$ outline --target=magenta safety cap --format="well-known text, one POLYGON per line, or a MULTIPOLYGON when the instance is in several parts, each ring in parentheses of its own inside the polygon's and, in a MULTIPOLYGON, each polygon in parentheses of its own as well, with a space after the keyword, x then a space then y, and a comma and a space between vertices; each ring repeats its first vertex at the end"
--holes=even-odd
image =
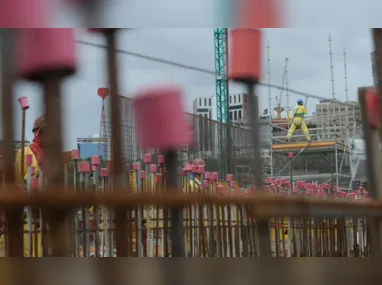
POLYGON ((63 76, 70 75, 76 72, 77 67, 75 45, 75 30, 71 28, 52 28, 46 29, 43 28, 39 29, 20 29, 17 42, 18 46, 17 53, 17 73, 20 78, 31 80, 39 80, 48 74, 55 74, 63 76))
POLYGON ((151 173, 155 173, 157 170, 157 165, 155 164, 151 164, 150 167, 150 171, 151 173))
POLYGON ((106 168, 101 168, 100 172, 100 176, 103 177, 108 177, 109 173, 108 169, 106 168))
POLYGON ((27 97, 23 96, 25 97, 20 97, 18 100, 20 106, 22 110, 26 110, 29 109, 30 106, 29 105, 27 97))
POLYGON ((159 155, 158 154, 157 159, 159 166, 160 164, 164 164, 165 162, 165 160, 164 155, 159 155))
POLYGON ((235 186, 235 182, 231 180, 229 185, 230 185, 231 188, 234 188, 235 186))
POLYGON ((144 163, 148 164, 149 163, 151 162, 151 154, 145 154, 144 157, 144 163))
POLYGON ((82 162, 82 172, 87 173, 89 173, 91 168, 90 167, 90 163, 86 161, 84 162, 82 162))
POLYGON ((192 165, 191 168, 191 172, 194 173, 198 173, 197 168, 199 168, 195 165, 192 165))
POLYGON ((101 162, 100 157, 99 155, 94 155, 91 157, 91 161, 92 165, 98 166, 98 164, 99 166, 101 162))
POLYGON ((139 169, 139 163, 135 162, 134 164, 133 162, 133 170, 136 171, 139 169))
POLYGON ((213 171, 212 176, 211 178, 215 180, 219 179, 218 178, 218 172, 214 172, 213 171))
POLYGON ((227 182, 231 182, 233 179, 233 175, 231 174, 227 174, 226 178, 227 182))
POLYGON ((185 171, 192 171, 192 165, 190 163, 186 163, 185 167, 182 169, 185 171))
POLYGON ((71 155, 72 159, 73 160, 78 160, 79 158, 79 150, 77 149, 73 149, 72 152, 72 157, 71 155))
POLYGON ((200 175, 201 174, 205 173, 205 166, 204 165, 200 165, 197 167, 197 171, 200 175))
POLYGON ((129 164, 125 164, 125 171, 128 173, 131 169, 131 165, 129 164))
POLYGON ((189 135, 187 117, 185 113, 182 98, 182 89, 169 85, 149 88, 138 93, 133 99, 133 103, 136 125, 138 132, 138 139, 141 147, 145 149, 148 148, 158 148, 162 150, 173 150, 189 144, 189 135))
POLYGON ((156 184, 161 183, 162 179, 162 174, 161 173, 157 173, 155 176, 155 183, 158 183, 156 184))
POLYGON ((140 174, 140 178, 143 179, 147 178, 146 177, 146 171, 144 171, 142 170, 140 174))
POLYGON ((28 154, 27 156, 26 154, 26 164, 27 166, 31 166, 33 161, 33 155, 32 154, 28 154))
POLYGON ((13 28, 17 29, 28 28, 34 28, 45 27, 49 26, 48 20, 47 16, 51 13, 51 7, 52 1, 42 0, 4 0, 0 2, 0 28, 13 28))
POLYGON ((209 172, 205 172, 204 177, 206 179, 210 179, 211 177, 211 173, 209 172))

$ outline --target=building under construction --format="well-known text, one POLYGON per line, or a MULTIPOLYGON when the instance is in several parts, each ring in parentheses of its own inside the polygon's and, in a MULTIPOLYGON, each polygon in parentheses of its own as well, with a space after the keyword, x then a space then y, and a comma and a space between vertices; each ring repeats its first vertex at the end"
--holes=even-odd
MULTIPOLYGON (((107 51, 106 62, 109 88, 99 88, 98 93, 107 105, 102 107, 99 142, 106 142, 104 162, 99 153, 83 160, 79 149, 63 151, 61 84, 64 78, 72 76, 78 69, 74 51, 75 35, 73 29, 58 29, 49 34, 45 29, 24 29, 17 38, 13 29, 3 29, 1 35, 1 93, 3 122, 3 171, 0 198, 2 210, 0 241, 1 254, 6 257, 279 257, 366 257, 380 255, 380 225, 376 222, 381 216, 380 201, 382 188, 379 180, 381 155, 378 134, 381 130, 379 95, 373 88, 359 88, 360 121, 353 103, 330 100, 331 105, 306 120, 312 140, 304 141, 299 129, 295 132, 291 142, 284 141, 291 120, 282 116, 282 103, 278 100, 278 120, 260 119, 256 90, 261 72, 260 55, 261 29, 232 29, 230 43, 235 48, 232 55, 230 73, 225 75, 228 29, 215 29, 216 83, 219 96, 217 121, 185 113, 182 102, 183 89, 175 85, 152 86, 135 94, 130 99, 119 96, 116 39, 119 31, 115 29, 90 29, 104 37, 107 51), (12 93, 16 78, 36 81, 41 84, 46 117, 34 123, 35 138, 29 147, 18 151, 15 163, 13 137, 14 125, 12 93), (230 124, 227 105, 227 80, 234 80, 245 87, 248 98, 248 126, 234 126, 230 124), (367 174, 368 188, 352 183, 361 179, 365 148, 367 152, 367 174), (353 106, 353 120, 342 120, 342 105, 353 106), (358 133, 362 121, 366 148, 359 144, 358 133), (18 60, 18 72, 4 68, 14 64, 10 59, 18 60), (41 54, 46 42, 51 49, 41 54), (21 183, 16 183, 16 175, 20 176, 21 183), (40 138, 45 144, 36 145, 40 138)), ((116 267, 102 264, 96 271, 103 283, 116 283, 116 267)), ((27 279, 10 265, 4 275, 16 284, 27 284, 27 279)), ((373 38, 377 47, 382 41, 381 29, 373 29, 373 38)), ((24 117, 29 106, 26 96, 18 100, 24 117)), ((177 278, 182 278, 181 261, 171 267, 177 278)), ((44 274, 58 274, 53 270, 44 270, 44 274)), ((23 7, 12 10, 15 14, 23 7)))

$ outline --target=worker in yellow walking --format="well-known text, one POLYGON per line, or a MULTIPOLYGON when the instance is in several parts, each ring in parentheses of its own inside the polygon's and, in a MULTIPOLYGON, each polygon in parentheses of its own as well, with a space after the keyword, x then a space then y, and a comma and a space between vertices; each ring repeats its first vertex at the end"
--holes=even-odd
MULTIPOLYGON (((26 187, 28 176, 27 166, 25 161, 28 155, 32 155, 32 166, 35 170, 33 177, 37 177, 40 171, 38 161, 40 156, 43 151, 43 136, 45 124, 44 116, 40 116, 35 120, 32 131, 34 133, 34 137, 31 145, 24 148, 24 170, 21 169, 21 163, 22 159, 21 154, 21 149, 17 151, 15 159, 15 169, 16 181, 17 185, 22 187, 26 187)), ((41 246, 41 234, 39 231, 37 235, 35 234, 32 235, 32 257, 36 257, 35 254, 35 243, 34 241, 36 237, 38 246, 37 251, 37 257, 42 257, 41 246)), ((24 228, 24 256, 29 258, 28 245, 28 233, 27 216, 25 213, 24 228)), ((38 226, 38 231, 40 228, 38 226)))
POLYGON ((301 129, 305 136, 307 141, 310 141, 311 139, 308 128, 304 120, 304 117, 308 112, 304 105, 303 104, 303 100, 298 98, 297 103, 298 105, 294 108, 293 112, 292 123, 288 131, 287 136, 287 141, 289 142, 292 135, 297 127, 301 127, 301 129))

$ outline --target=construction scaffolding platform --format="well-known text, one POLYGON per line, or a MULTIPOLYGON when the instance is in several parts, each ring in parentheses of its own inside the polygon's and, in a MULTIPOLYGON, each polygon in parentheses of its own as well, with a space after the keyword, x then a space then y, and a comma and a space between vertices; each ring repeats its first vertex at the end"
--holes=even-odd
POLYGON ((272 149, 273 153, 286 154, 286 155, 291 152, 295 154, 300 152, 309 153, 328 153, 340 151, 345 152, 347 148, 344 144, 333 141, 314 141, 310 142, 299 142, 280 144, 272 145, 272 149))

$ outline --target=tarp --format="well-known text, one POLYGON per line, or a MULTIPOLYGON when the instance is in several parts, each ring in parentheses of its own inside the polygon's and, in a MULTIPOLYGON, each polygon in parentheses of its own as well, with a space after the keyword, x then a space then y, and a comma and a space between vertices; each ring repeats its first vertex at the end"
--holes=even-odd
POLYGON ((351 138, 353 139, 348 139, 348 143, 350 162, 350 169, 353 182, 355 180, 359 180, 363 181, 367 180, 366 175, 366 154, 365 143, 363 139, 355 139, 351 138))

